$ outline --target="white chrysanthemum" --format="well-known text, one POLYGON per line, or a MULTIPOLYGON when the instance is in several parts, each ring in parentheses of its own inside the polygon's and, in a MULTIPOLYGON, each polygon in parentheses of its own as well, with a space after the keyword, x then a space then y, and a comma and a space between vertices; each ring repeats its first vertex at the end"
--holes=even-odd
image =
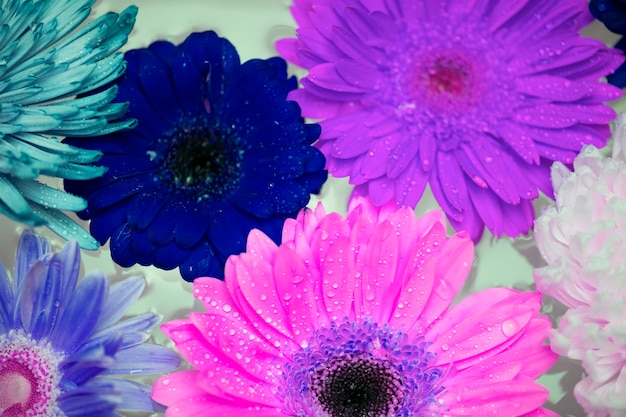
POLYGON ((626 315, 626 145, 626 115, 620 115, 615 131, 613 157, 606 157, 597 149, 591 146, 584 148, 574 162, 574 172, 570 172, 565 166, 556 162, 552 168, 552 179, 556 194, 556 204, 546 210, 535 222, 535 236, 538 247, 548 265, 534 272, 538 289, 565 304, 569 309, 561 319, 559 328, 551 336, 552 348, 558 353, 581 361, 587 375, 575 388, 576 397, 590 417, 626 416, 626 315))
POLYGON ((99 135, 132 126, 133 121, 116 121, 126 112, 127 104, 111 103, 117 93, 116 87, 106 87, 124 72, 123 53, 115 53, 126 41, 135 19, 136 7, 131 7, 120 14, 108 13, 83 26, 96 0, 0 0, 0 213, 30 226, 45 225, 67 239, 76 239, 83 248, 95 249, 99 246, 97 241, 60 211, 79 211, 86 207, 85 201, 44 184, 41 180, 42 176, 75 179, 90 179, 103 175, 104 169, 90 165, 100 158, 100 152, 80 149, 61 143, 57 137, 99 135))

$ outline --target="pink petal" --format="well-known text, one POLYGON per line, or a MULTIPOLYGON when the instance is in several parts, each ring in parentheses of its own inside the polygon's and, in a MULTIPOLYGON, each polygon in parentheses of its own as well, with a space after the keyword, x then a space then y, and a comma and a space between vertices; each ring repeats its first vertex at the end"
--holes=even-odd
POLYGON ((246 252, 251 253, 257 254, 257 255, 271 263, 275 262, 274 261, 274 257, 279 247, 266 235, 258 229, 254 229, 249 232, 246 247, 246 252))
POLYGON ((430 348, 437 352, 436 364, 443 365, 454 362, 455 367, 462 369, 478 364, 513 344, 526 330, 533 317, 537 314, 540 304, 540 296, 536 293, 520 293, 513 290, 502 288, 492 288, 470 295, 449 311, 435 324, 428 330, 427 337, 435 340, 430 348))
POLYGON ((195 340, 188 342, 185 346, 177 345, 179 351, 183 354, 182 348, 186 349, 189 355, 193 355, 194 362, 189 362, 203 372, 209 370, 218 365, 226 366, 254 376, 259 380, 269 378, 267 374, 267 366, 278 358, 281 353, 275 346, 269 344, 264 338, 254 331, 254 327, 246 321, 230 318, 214 314, 190 312, 190 320, 200 333, 205 336, 206 343, 202 340, 195 340))
POLYGON ((198 370, 182 370, 184 371, 175 372, 171 374, 160 377, 153 385, 151 395, 154 400, 163 405, 169 406, 190 397, 201 396, 207 393, 197 385, 197 379, 200 373, 198 370))
MULTIPOLYGON (((281 402, 272 392, 278 382, 273 380, 274 384, 269 384, 248 378, 246 374, 242 373, 238 370, 216 364, 216 365, 200 373, 197 379, 197 384, 208 393, 239 405, 249 404, 252 407, 261 406, 276 407, 280 407, 281 402)), ((267 367, 265 370, 270 371, 267 367)))
POLYGON ((257 329, 267 340, 271 339, 273 343, 288 343, 292 336, 288 327, 286 315, 278 298, 274 283, 272 266, 269 262, 257 255, 248 253, 243 253, 238 256, 229 258, 226 264, 234 265, 235 272, 234 279, 225 280, 226 286, 245 317, 252 321, 257 323, 257 329))
POLYGON ((519 417, 560 417, 559 415, 550 410, 542 408, 538 408, 538 409, 532 411, 521 416, 519 417))
MULTIPOLYGON (((436 265, 436 260, 432 258, 426 258, 419 268, 404 274, 409 278, 403 285, 397 300, 394 300, 395 310, 389 319, 389 324, 394 328, 405 330, 415 327, 421 329, 421 324, 420 319, 431 294, 434 284, 436 265)), ((420 334, 419 329, 416 333, 420 334)))
POLYGON ((355 270, 354 259, 349 238, 349 231, 345 230, 343 234, 335 238, 320 242, 320 268, 322 287, 322 291, 325 308, 328 313, 329 317, 332 321, 340 321, 346 318, 354 317, 351 313, 353 306, 355 281, 354 270, 355 270))
POLYGON ((327 313, 316 298, 316 292, 313 282, 318 282, 319 272, 316 277, 310 277, 303 260, 294 250, 281 244, 276 257, 274 268, 275 280, 278 291, 282 294, 282 304, 289 317, 289 321, 295 342, 299 345, 308 340, 310 336, 317 327, 328 326, 330 322, 327 313))
POLYGON ((375 323, 382 323, 386 322, 393 307, 391 300, 395 299, 401 284, 396 278, 396 272, 398 252, 398 240, 396 232, 389 222, 385 221, 377 226, 369 240, 365 253, 360 292, 355 292, 355 296, 362 301, 362 311, 357 311, 357 317, 371 317, 375 323))
MULTIPOLYGON (((420 320, 420 327, 426 328, 436 321, 449 306, 464 283, 470 271, 474 253, 474 247, 467 234, 462 232, 450 238, 443 246, 442 251, 437 260, 433 288, 420 320)), ((428 247, 426 245, 424 251, 427 251, 428 247)), ((445 236, 445 228, 443 233, 445 236)))
POLYGON ((284 414, 275 408, 246 406, 234 401, 229 401, 221 400, 209 394, 202 396, 192 397, 183 400, 168 408, 165 413, 165 417, 257 417, 261 416, 266 417, 284 417, 284 414))
POLYGON ((459 382, 464 385, 451 387, 442 398, 445 405, 449 407, 446 413, 455 416, 483 416, 492 415, 495 409, 498 415, 509 416, 519 416, 539 408, 548 398, 548 390, 536 384, 531 380, 479 385, 470 380, 459 382))
POLYGON ((192 366, 197 369, 201 370, 209 366, 207 359, 215 357, 215 352, 206 340, 203 334, 188 320, 175 320, 163 324, 161 328, 165 335, 173 341, 178 351, 187 361, 192 366))

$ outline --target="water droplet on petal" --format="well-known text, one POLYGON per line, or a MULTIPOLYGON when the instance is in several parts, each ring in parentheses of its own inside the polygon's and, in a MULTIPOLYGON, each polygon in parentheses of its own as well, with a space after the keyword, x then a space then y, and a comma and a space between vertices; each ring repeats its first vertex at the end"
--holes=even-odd
POLYGON ((519 324, 513 319, 507 319, 509 320, 505 320, 502 324, 502 332, 505 336, 510 337, 514 336, 519 330, 520 328, 519 324))

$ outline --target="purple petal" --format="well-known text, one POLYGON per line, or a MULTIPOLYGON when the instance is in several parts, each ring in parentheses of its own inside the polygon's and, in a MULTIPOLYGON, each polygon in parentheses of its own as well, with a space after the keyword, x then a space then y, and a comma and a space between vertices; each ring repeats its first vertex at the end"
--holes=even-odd
POLYGON ((314 85, 326 90, 331 90, 332 92, 345 93, 362 93, 368 91, 368 86, 367 85, 360 87, 349 84, 341 77, 334 63, 324 63, 324 64, 318 65, 312 69, 306 79, 314 85))
POLYGON ((387 46, 387 42, 393 42, 399 34, 399 28, 396 22, 389 16, 380 12, 376 12, 368 13, 355 8, 347 7, 344 12, 344 19, 347 25, 358 38, 362 39, 366 45, 379 46, 387 46))
POLYGON ((520 92, 536 97, 552 99, 556 101, 575 101, 580 99, 593 93, 598 83, 590 80, 573 81, 566 78, 555 76, 542 74, 533 76, 517 77, 515 80, 516 89, 520 92))
POLYGON ((357 62, 370 64, 380 62, 384 62, 384 55, 380 50, 366 46, 361 39, 360 39, 351 32, 339 26, 331 27, 330 37, 331 41, 348 57, 357 62))
POLYGON ((517 109, 515 113, 515 120, 521 123, 532 126, 550 128, 565 128, 573 126, 577 124, 603 124, 608 123, 614 119, 616 115, 615 111, 609 107, 601 104, 584 106, 572 104, 560 104, 546 103, 523 108, 517 109))
POLYGON ((395 192, 397 202, 402 206, 415 207, 420 200, 429 178, 429 174, 422 169, 418 160, 414 159, 407 167, 401 175, 396 179, 395 192))
POLYGON ((437 156, 437 162, 436 179, 440 184, 445 198, 450 204, 453 207, 460 212, 464 212, 470 203, 467 193, 466 182, 465 176, 453 154, 446 152, 439 152, 437 156))
POLYGON ((361 88, 359 91, 370 91, 378 85, 383 76, 376 68, 366 64, 356 62, 351 60, 342 59, 336 62, 336 70, 339 76, 346 82, 353 86, 361 88))
POLYGON ((527 162, 535 165, 539 163, 539 155, 533 139, 535 139, 530 128, 508 120, 503 118, 500 122, 497 128, 498 135, 523 159, 527 162))
POLYGON ((382 205, 388 202, 393 199, 394 195, 394 181, 386 177, 381 177, 368 181, 368 194, 372 201, 372 203, 378 206, 382 205))

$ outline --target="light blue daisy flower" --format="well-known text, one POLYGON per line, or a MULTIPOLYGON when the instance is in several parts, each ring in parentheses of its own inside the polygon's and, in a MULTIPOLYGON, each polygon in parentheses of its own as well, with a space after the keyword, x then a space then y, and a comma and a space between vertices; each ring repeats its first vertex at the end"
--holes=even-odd
POLYGON ((59 253, 51 253, 48 241, 27 230, 20 239, 12 282, 0 262, 0 412, 1 416, 72 417, 107 417, 120 416, 114 410, 161 411, 160 407, 150 399, 150 387, 130 379, 121 379, 120 375, 160 374, 176 369, 180 363, 178 355, 165 347, 144 343, 148 338, 148 332, 161 320, 160 316, 150 313, 118 321, 142 293, 145 283, 141 277, 129 278, 110 286, 102 272, 91 272, 77 284, 80 266, 80 251, 75 241, 68 242, 59 253))
POLYGON ((99 243, 60 210, 79 211, 87 207, 83 199, 65 193, 41 181, 42 176, 81 180, 95 178, 102 175, 106 169, 90 165, 100 158, 100 152, 80 149, 60 142, 58 137, 101 135, 133 126, 133 120, 117 121, 127 110, 126 103, 111 103, 117 93, 117 87, 105 87, 123 73, 125 66, 122 53, 116 51, 125 44, 133 26, 137 9, 133 6, 120 13, 108 13, 83 26, 96 0, 0 0, 0 214, 30 226, 45 225, 64 238, 77 240, 80 246, 87 249, 99 248, 99 243))

